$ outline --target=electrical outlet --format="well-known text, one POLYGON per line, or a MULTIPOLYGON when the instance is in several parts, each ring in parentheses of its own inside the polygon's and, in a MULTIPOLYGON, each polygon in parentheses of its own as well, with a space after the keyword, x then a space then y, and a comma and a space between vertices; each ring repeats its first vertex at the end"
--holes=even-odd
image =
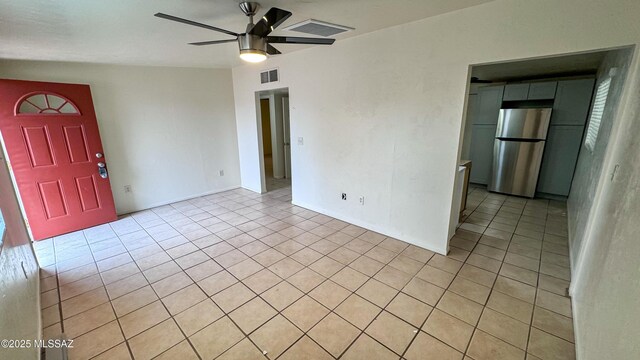
POLYGON ((219 176, 224 176, 224 170, 219 170, 219 176))
POLYGON ((365 199, 364 196, 360 196, 359 199, 359 201, 360 205, 364 205, 365 201, 364 203, 365 199))
POLYGON ((304 141, 303 137, 298 137, 298 145, 300 146, 304 145, 304 141))
POLYGON ((132 191, 131 185, 125 185, 124 188, 124 192, 127 193, 131 193, 132 191))
POLYGON ((343 200, 347 200, 347 196, 346 193, 342 193, 341 198, 343 200))

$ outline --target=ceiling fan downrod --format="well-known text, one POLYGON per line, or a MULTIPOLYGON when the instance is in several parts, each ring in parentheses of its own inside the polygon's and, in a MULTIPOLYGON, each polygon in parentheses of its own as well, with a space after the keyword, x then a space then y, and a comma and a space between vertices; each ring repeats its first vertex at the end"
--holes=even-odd
POLYGON ((244 1, 239 3, 239 6, 241 10, 245 15, 249 17, 250 20, 246 30, 248 33, 252 27, 253 28, 254 23, 253 18, 254 16, 257 12, 260 7, 259 3, 255 2, 250 2, 244 1))

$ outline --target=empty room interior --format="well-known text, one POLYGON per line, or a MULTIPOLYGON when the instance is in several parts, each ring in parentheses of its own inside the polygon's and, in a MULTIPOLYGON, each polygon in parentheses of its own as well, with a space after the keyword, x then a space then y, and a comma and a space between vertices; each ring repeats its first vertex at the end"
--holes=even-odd
POLYGON ((0 0, 0 360, 160 359, 238 360, 423 360, 587 360, 640 358, 640 281, 640 141, 640 2, 632 0, 382 0, 320 1, 158 0, 154 1, 0 0))

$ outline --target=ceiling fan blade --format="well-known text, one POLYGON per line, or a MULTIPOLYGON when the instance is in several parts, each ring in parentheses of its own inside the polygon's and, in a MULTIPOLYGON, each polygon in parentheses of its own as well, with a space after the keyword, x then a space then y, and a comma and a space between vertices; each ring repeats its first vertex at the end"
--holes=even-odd
POLYGON ((248 33, 254 35, 265 37, 292 15, 292 13, 288 11, 277 8, 271 8, 253 27, 248 33))
POLYGON ((312 38, 300 37, 278 36, 267 36, 266 39, 268 43, 273 43, 296 44, 304 44, 325 45, 330 45, 334 43, 335 39, 312 38))
POLYGON ((237 37, 239 34, 231 31, 204 24, 189 20, 162 13, 156 13, 154 16, 165 19, 182 23, 189 25, 200 27, 207 29, 216 31, 237 37))
POLYGON ((207 45, 220 44, 224 43, 237 42, 237 39, 230 39, 226 40, 216 40, 210 41, 194 42, 188 44, 190 45, 200 46, 207 45))
POLYGON ((278 55, 282 53, 277 49, 271 45, 269 44, 267 44, 267 54, 272 55, 278 55))

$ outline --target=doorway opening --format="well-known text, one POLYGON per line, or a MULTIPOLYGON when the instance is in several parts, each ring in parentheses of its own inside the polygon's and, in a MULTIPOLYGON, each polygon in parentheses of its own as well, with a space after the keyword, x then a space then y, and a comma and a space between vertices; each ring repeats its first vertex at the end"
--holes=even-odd
POLYGON ((292 182, 289 104, 289 93, 288 88, 279 89, 257 92, 257 119, 258 123, 260 148, 262 193, 290 187, 292 182))
MULTIPOLYGON (((587 176, 584 170, 599 159, 606 149, 613 122, 611 115, 605 125, 599 126, 605 106, 612 112, 615 107, 613 101, 607 101, 605 93, 620 92, 624 83, 627 64, 633 52, 627 47, 623 47, 529 59, 512 60, 505 62, 469 65, 464 116, 461 129, 456 178, 449 234, 451 238, 459 228, 495 237, 501 231, 506 238, 513 233, 534 235, 532 227, 539 233, 544 230, 544 225, 538 224, 529 225, 509 224, 512 220, 502 221, 501 215, 512 216, 506 212, 518 212, 523 216, 535 215, 543 208, 567 216, 566 201, 573 188, 584 189, 587 183, 599 177, 599 168, 587 176), (550 112, 544 120, 544 127, 535 138, 525 133, 530 126, 543 124, 542 117, 532 116, 545 111, 550 112), (527 145, 534 143, 539 144, 538 152, 523 153, 525 139, 527 145), (513 189, 515 185, 525 183, 531 186, 524 196, 513 189), (506 142, 519 145, 517 151, 509 152, 502 146, 506 142), (594 154, 593 147, 597 137, 600 155, 594 154), (513 114, 533 115, 521 119, 513 114)), ((559 226, 566 232, 566 219, 558 217, 559 226)))

